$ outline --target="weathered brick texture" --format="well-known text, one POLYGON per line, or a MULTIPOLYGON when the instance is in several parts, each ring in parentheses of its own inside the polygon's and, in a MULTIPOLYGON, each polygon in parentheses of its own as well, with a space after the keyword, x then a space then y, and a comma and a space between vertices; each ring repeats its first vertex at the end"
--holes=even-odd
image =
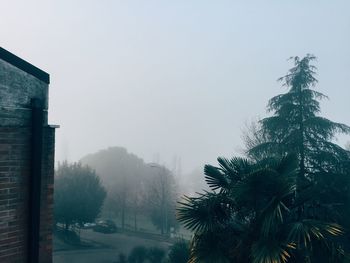
POLYGON ((41 221, 40 226, 39 263, 52 263, 52 236, 53 214, 53 195, 55 130, 47 125, 48 84, 30 74, 30 65, 25 65, 25 69, 29 68, 29 72, 21 69, 21 64, 16 61, 12 64, 7 61, 2 60, 0 51, 0 263, 26 263, 28 259, 28 249, 29 209, 30 205, 29 199, 31 168, 31 154, 32 148, 31 141, 32 135, 30 102, 33 97, 39 99, 43 102, 45 113, 44 112, 43 134, 41 195, 40 217, 41 221))
POLYGON ((28 182, 30 174, 30 137, 31 135, 29 127, 0 127, 0 147, 1 151, 0 158, 0 200, 1 204, 0 209, 0 262, 25 262, 27 251, 26 245, 27 231, 28 197, 28 182))

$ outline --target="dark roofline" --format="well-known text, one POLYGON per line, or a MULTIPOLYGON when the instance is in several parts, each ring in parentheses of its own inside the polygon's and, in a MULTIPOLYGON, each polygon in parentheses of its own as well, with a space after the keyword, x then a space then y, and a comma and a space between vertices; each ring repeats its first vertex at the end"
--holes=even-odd
POLYGON ((0 47, 0 59, 1 59, 24 71, 29 74, 48 84, 50 83, 50 78, 49 74, 36 67, 35 66, 20 58, 8 51, 0 47))

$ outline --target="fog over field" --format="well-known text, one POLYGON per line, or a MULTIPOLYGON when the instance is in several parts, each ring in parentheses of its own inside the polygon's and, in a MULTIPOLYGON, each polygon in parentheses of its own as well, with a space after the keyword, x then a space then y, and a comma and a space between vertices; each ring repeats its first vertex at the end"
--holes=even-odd
MULTIPOLYGON (((350 28, 350 1, 250 1, 156 1, 111 1, 62 0, 58 1, 37 0, 33 1, 5 0, 1 2, 0 33, 2 46, 51 74, 50 97, 50 123, 62 125, 57 132, 57 160, 77 161, 85 155, 112 146, 124 147, 147 162, 158 161, 172 167, 175 158, 181 161, 182 173, 189 173, 196 169, 201 169, 205 163, 215 163, 217 156, 230 156, 240 153, 242 147, 241 136, 244 123, 253 119, 266 116, 266 106, 268 99, 275 95, 286 91, 275 79, 284 75, 291 66, 287 59, 291 56, 303 56, 308 53, 316 54, 319 80, 318 90, 329 96, 330 100, 322 103, 323 115, 333 120, 349 124, 350 116, 345 108, 349 105, 350 91, 350 28)), ((339 143, 343 145, 350 139, 340 136, 339 143)))

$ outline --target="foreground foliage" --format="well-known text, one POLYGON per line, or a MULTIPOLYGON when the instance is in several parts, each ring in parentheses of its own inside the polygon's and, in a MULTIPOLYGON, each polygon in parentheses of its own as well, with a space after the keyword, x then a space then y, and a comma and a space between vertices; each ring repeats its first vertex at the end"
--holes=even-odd
POLYGON ((219 167, 205 165, 206 180, 213 191, 203 193, 196 197, 185 197, 178 210, 178 218, 186 227, 194 232, 191 248, 190 263, 201 262, 277 263, 344 262, 345 250, 349 243, 346 237, 344 228, 340 224, 349 227, 349 219, 350 153, 333 142, 336 132, 349 133, 350 127, 319 116, 320 110, 319 100, 327 97, 312 89, 318 81, 315 77, 316 67, 310 63, 316 58, 310 54, 303 58, 293 57, 294 67, 280 80, 289 89, 287 93, 275 96, 269 101, 268 109, 274 115, 261 120, 245 138, 247 147, 247 159, 241 158, 226 159, 218 157, 219 167))
POLYGON ((166 255, 165 250, 161 249, 163 248, 155 247, 147 248, 143 246, 135 246, 131 251, 127 259, 124 254, 119 254, 119 260, 115 263, 160 263, 164 262, 165 257, 166 255))
POLYGON ((280 159, 269 159, 258 162, 253 162, 246 159, 236 158, 229 160, 222 158, 218 159, 220 166, 216 167, 209 165, 204 166, 207 182, 215 192, 207 192, 197 197, 186 197, 178 211, 178 219, 188 228, 194 232, 192 243, 190 262, 252 262, 257 263, 312 262, 322 254, 323 261, 316 262, 335 262, 343 257, 343 249, 334 238, 341 235, 343 231, 342 227, 335 223, 323 221, 312 215, 298 219, 297 212, 301 205, 296 202, 295 195, 297 172, 297 158, 293 154, 280 159))
POLYGON ((170 247, 169 256, 168 254, 169 259, 169 263, 187 263, 190 257, 189 252, 189 245, 187 241, 183 240, 179 240, 170 247))
POLYGON ((298 215, 301 218, 312 213, 323 220, 339 222, 346 227, 350 227, 349 220, 350 152, 335 143, 337 133, 350 134, 350 126, 341 123, 335 122, 321 116, 320 100, 327 98, 327 96, 315 90, 318 81, 316 77, 317 69, 313 64, 316 58, 312 55, 308 55, 302 58, 292 56, 293 66, 286 75, 279 79, 288 90, 284 93, 273 97, 268 104, 268 110, 273 115, 263 119, 259 122, 260 127, 250 138, 247 152, 249 157, 255 160, 259 160, 271 156, 282 156, 286 154, 295 154, 298 159, 298 174, 296 186, 297 198, 305 204, 299 208, 298 215))

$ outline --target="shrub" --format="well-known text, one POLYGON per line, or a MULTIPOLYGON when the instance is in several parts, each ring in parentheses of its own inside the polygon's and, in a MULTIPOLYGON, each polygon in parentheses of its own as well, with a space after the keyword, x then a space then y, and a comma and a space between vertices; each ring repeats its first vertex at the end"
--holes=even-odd
POLYGON ((189 259, 189 246, 188 242, 184 240, 181 240, 177 242, 170 248, 169 257, 169 263, 187 263, 189 259))
POLYGON ((163 260, 165 256, 165 251, 162 249, 157 247, 153 247, 148 250, 148 255, 147 257, 150 262, 151 263, 159 263, 163 262, 163 260))
POLYGON ((131 263, 144 263, 147 257, 147 249, 143 246, 138 246, 134 248, 133 248, 130 254, 129 253, 128 262, 131 263))

